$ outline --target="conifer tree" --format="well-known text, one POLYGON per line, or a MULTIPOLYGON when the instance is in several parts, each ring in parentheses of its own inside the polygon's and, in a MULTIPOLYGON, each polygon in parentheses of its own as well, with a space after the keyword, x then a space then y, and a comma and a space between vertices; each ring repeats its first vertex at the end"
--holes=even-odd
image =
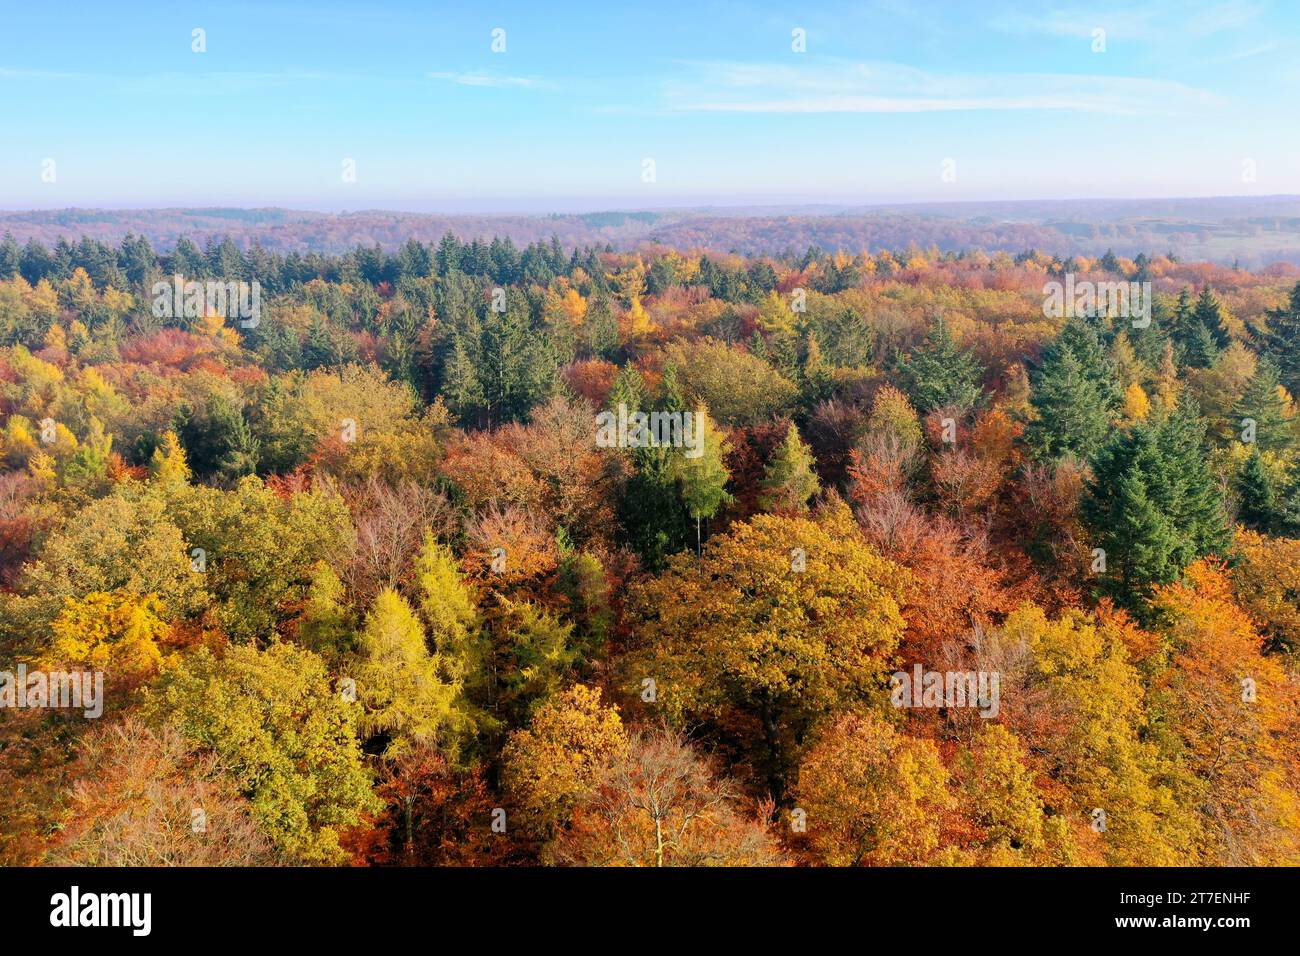
POLYGON ((341 354, 331 327, 318 316, 310 325, 302 349, 302 360, 304 369, 308 370, 340 364, 341 354))
POLYGON ((3 241, 0 245, 0 280, 10 279, 19 274, 21 262, 21 249, 10 232, 6 232, 3 241))
POLYGON ((533 406, 547 397, 554 388, 557 371, 546 342, 529 327, 527 302, 511 288, 504 313, 490 309, 483 324, 481 353, 477 364, 478 376, 490 422, 524 419, 533 406))
POLYGON ((1124 407, 1125 417, 1130 421, 1142 421, 1150 414, 1151 404, 1145 392, 1137 382, 1133 382, 1125 391, 1124 407))
POLYGON ((1283 518, 1283 508, 1272 476, 1264 463, 1260 450, 1256 448, 1244 464, 1234 483, 1238 499, 1238 522, 1248 528, 1265 533, 1275 533, 1283 518))
POLYGON ((1109 563, 1118 562, 1118 597, 1129 600, 1144 594, 1149 584, 1171 580, 1181 571, 1173 559, 1177 544, 1177 531, 1171 524, 1159 502, 1152 500, 1147 479, 1141 470, 1134 469, 1121 475, 1113 491, 1115 520, 1102 538, 1109 563))
POLYGON ((804 359, 801 373, 805 402, 810 407, 814 407, 820 402, 830 398, 834 390, 834 383, 830 368, 824 359, 820 344, 814 331, 810 328, 807 333, 804 359))
POLYGON ((1179 379, 1174 347, 1172 341, 1166 341, 1160 360, 1155 382, 1155 398, 1160 409, 1164 412, 1172 411, 1176 407, 1182 388, 1182 384, 1179 379))
POLYGON ((619 328, 617 318, 613 313, 608 301, 604 295, 599 295, 593 299, 589 305, 584 322, 588 346, 595 357, 610 359, 616 355, 620 346, 619 328))
POLYGON ((1267 311, 1265 326, 1248 328, 1249 335, 1261 358, 1267 356, 1278 368, 1281 381, 1292 394, 1300 393, 1300 281, 1291 292, 1288 304, 1280 309, 1267 311))
POLYGON ((1150 368, 1136 354, 1129 332, 1126 330, 1119 333, 1111 342, 1108 352, 1108 357, 1119 381, 1120 386, 1126 389, 1133 384, 1141 384, 1150 378, 1150 368))
POLYGON ((1209 286, 1205 286, 1198 298, 1192 313, 1195 324, 1205 329, 1209 334, 1216 348, 1220 352, 1228 347, 1232 340, 1227 327, 1225 311, 1221 302, 1209 286))
POLYGON ((1184 286, 1179 291, 1169 322, 1171 335, 1181 356, 1186 342, 1190 339, 1194 322, 1194 309, 1189 288, 1184 286))
POLYGON ((686 514, 678 489, 675 460, 680 451, 663 446, 637 449, 634 455, 635 469, 621 490, 618 503, 619 518, 629 544, 649 570, 656 571, 662 568, 667 557, 686 546, 686 514))
POLYGON ((1196 322, 1191 327, 1188 338, 1185 342, 1183 353, 1185 364, 1193 368, 1213 368, 1218 362, 1221 353, 1212 332, 1206 325, 1196 322))
POLYGON ((659 404, 660 410, 671 412, 686 410, 686 400, 681 386, 679 373, 676 364, 668 361, 663 368, 660 390, 660 399, 659 404))
POLYGON ((625 405, 630 413, 643 410, 644 385, 640 374, 633 365, 626 365, 621 369, 610 390, 607 400, 607 409, 617 412, 620 404, 625 405))
POLYGON ((1045 351, 1041 360, 1030 373, 1031 389, 1030 401, 1035 413, 1026 430, 1026 439, 1042 458, 1057 458, 1069 454, 1085 459, 1091 458, 1104 444, 1121 409, 1123 400, 1113 365, 1106 357, 1094 330, 1079 320, 1072 320, 1045 351))
POLYGON ((190 471, 183 448, 175 432, 169 428, 164 434, 160 443, 154 450, 150 462, 150 475, 156 480, 166 483, 187 483, 190 478, 190 471))
POLYGON ((1286 414, 1286 402, 1281 395, 1278 368, 1269 357, 1263 357, 1258 362, 1255 373, 1241 398, 1231 412, 1231 428, 1239 434, 1250 426, 1254 444, 1262 451, 1279 452, 1293 448, 1295 440, 1294 424, 1286 414))
POLYGON ((358 726, 362 735, 387 737, 386 755, 395 756, 416 743, 436 741, 439 734, 451 721, 454 688, 439 679, 436 661, 427 648, 423 629, 413 610, 397 592, 386 588, 376 598, 359 638, 356 686, 363 713, 358 726))
POLYGON ((953 406, 966 410, 974 408, 984 396, 980 387, 983 370, 970 351, 958 348, 944 320, 940 315, 931 328, 925 344, 912 355, 900 362, 900 370, 906 392, 920 412, 924 414, 940 407, 953 406))
POLYGON ((195 475, 202 478, 218 477, 230 480, 255 472, 261 445, 254 436, 241 408, 231 399, 222 394, 213 394, 204 406, 183 405, 177 415, 176 429, 195 475))
POLYGON ((456 335, 444 371, 442 393, 449 409, 463 421, 468 422, 482 409, 484 398, 481 385, 473 362, 461 336, 456 335))
POLYGON ((302 645, 319 654, 328 662, 336 662, 343 653, 353 650, 355 635, 350 625, 345 598, 345 588, 337 573, 322 559, 313 566, 302 615, 297 624, 297 639, 302 645))
POLYGON ((419 589, 419 607, 435 650, 441 678, 456 688, 454 729, 461 738, 495 729, 495 721, 488 712, 493 692, 491 673, 491 641, 483 626, 474 595, 451 550, 426 532, 421 552, 416 561, 416 582, 419 589))
POLYGON ((1201 556, 1223 554, 1231 543, 1231 535, 1226 522, 1222 492, 1210 468, 1206 439, 1206 426, 1193 402, 1186 401, 1160 423, 1157 429, 1158 451, 1166 466, 1153 472, 1158 481, 1152 484, 1158 499, 1170 503, 1169 512, 1184 541, 1179 556, 1183 568, 1201 556))
POLYGON ((768 511, 806 511, 809 500, 819 491, 820 483, 813 468, 814 459, 809 446, 802 441, 795 425, 790 423, 785 438, 775 451, 771 460, 765 469, 765 475, 760 484, 763 490, 759 498, 759 506, 768 511))
POLYGON ((867 432, 872 435, 889 436, 896 440, 901 448, 909 452, 921 446, 924 435, 918 415, 905 395, 889 384, 884 384, 874 395, 867 423, 867 432))
POLYGON ((1100 588, 1131 608, 1140 609, 1152 586, 1172 582, 1192 561, 1209 554, 1223 554, 1230 543, 1222 496, 1207 463, 1204 425, 1192 406, 1184 403, 1168 416, 1138 425, 1116 436, 1098 455, 1081 510, 1096 545, 1106 553, 1106 571, 1100 588))
POLYGON ((1172 343, 1171 331, 1172 319, 1163 301, 1153 297, 1151 305, 1151 322, 1143 328, 1135 328, 1131 326, 1125 329, 1122 337, 1130 344, 1137 359, 1150 370, 1158 367, 1165 348, 1172 343))

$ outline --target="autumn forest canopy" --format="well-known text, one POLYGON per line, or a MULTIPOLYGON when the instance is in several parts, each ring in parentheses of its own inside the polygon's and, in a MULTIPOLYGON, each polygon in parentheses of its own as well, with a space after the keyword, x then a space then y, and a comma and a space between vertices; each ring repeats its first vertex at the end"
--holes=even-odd
POLYGON ((1282 264, 1251 271, 1158 253, 1066 257, 916 246, 744 256, 680 247, 446 238, 323 256, 228 240, 0 242, 0 673, 0 863, 122 865, 974 866, 1270 865, 1300 862, 1300 267, 1282 264), (102 714, 28 701, 23 674, 102 674, 102 714), (1050 309, 1049 287, 1147 289, 1143 311, 1117 309, 1115 297, 1050 309), (623 409, 613 442, 598 440, 598 423, 623 409), (651 441, 635 416, 667 424, 651 441))

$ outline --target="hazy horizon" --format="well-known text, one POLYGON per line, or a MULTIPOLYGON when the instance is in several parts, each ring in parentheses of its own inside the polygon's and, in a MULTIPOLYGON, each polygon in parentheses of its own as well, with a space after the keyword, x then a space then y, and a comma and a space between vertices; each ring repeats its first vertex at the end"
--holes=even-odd
POLYGON ((941 199, 896 198, 862 199, 806 199, 756 196, 724 202, 688 197, 636 204, 621 202, 616 198, 567 197, 552 201, 539 198, 486 197, 456 201, 398 201, 358 206, 286 201, 271 203, 201 203, 180 201, 152 203, 98 203, 63 205, 0 205, 0 214, 47 213, 64 211, 153 212, 185 210, 206 211, 285 211, 325 215, 406 214, 486 216, 513 216, 578 215, 598 213, 675 212, 735 212, 811 210, 866 211, 913 207, 949 208, 1007 205, 1096 204, 1117 203, 1137 206, 1146 203, 1175 203, 1300 200, 1299 192, 1244 196, 1232 194, 1112 196, 1042 196, 941 199))

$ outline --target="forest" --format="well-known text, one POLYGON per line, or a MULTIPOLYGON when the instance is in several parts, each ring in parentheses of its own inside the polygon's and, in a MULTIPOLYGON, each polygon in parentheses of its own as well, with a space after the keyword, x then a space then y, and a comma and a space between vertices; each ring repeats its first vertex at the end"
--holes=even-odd
POLYGON ((182 237, 166 249, 134 236, 0 242, 0 787, 0 864, 135 866, 1247 866, 1300 864, 1300 266, 1247 269, 1156 253, 1088 257, 925 247, 744 256, 688 247, 442 239, 328 255, 182 237), (1142 320, 1102 307, 1051 314, 1046 288, 1069 282, 1146 284, 1151 309, 1142 320), (102 714, 32 702, 22 674, 102 674, 102 714), (257 284, 257 309, 159 307, 185 283, 257 284), (620 427, 612 443, 596 434, 622 408, 634 419, 691 422, 677 432, 620 427))

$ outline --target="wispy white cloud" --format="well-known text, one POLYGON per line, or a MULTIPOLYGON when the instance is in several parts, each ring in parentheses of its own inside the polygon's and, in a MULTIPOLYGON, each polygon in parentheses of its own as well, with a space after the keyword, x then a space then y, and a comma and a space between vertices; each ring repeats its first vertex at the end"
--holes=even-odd
POLYGON ((1057 9, 1044 12, 1028 12, 1019 10, 1002 14, 993 18, 990 24, 997 31, 1018 35, 1040 35, 1063 37, 1090 38, 1096 29, 1104 29, 1108 38, 1116 40, 1136 40, 1150 37, 1159 22, 1159 15, 1153 7, 1105 10, 1095 8, 1079 9, 1057 9))
POLYGON ((42 70, 18 69, 0 67, 0 79, 81 79, 90 75, 81 73, 42 70))
POLYGON ((1210 62, 1221 63, 1230 63, 1279 52, 1287 48, 1290 44, 1277 41, 1268 41, 1232 49, 1215 58, 1210 62))
POLYGON ((17 80, 64 81, 108 87, 194 93, 226 93, 267 88, 317 85, 322 83, 341 82, 353 83, 367 79, 358 75, 315 71, 224 71, 111 73, 107 72, 79 72, 0 68, 0 80, 17 80))
POLYGON ((1047 110, 1123 114, 1176 114, 1203 110, 1222 102, 1217 96, 1179 83, 1145 78, 1064 74, 939 74, 899 64, 824 62, 802 66, 717 62, 685 65, 685 77, 664 84, 664 104, 671 111, 759 113, 907 113, 984 110, 1047 110))
POLYGON ((547 82, 538 77, 501 75, 481 72, 430 72, 426 75, 431 79, 449 82, 465 86, 504 88, 542 88, 548 86, 547 82))
MULTIPOLYGON (((1262 7, 1257 3, 1250 0, 1229 0, 1229 2, 1212 3, 1187 15, 1184 7, 1183 15, 1187 16, 1186 23, 1188 31, 1201 36, 1213 35, 1225 31, 1242 29, 1255 23, 1262 12, 1262 7)), ((1177 7, 1173 12, 1177 15, 1177 7)))
POLYGON ((1113 2, 1061 6, 1040 11, 1008 10, 993 17, 989 24, 996 30, 1013 34, 1076 37, 1090 37, 1094 29, 1105 29, 1108 39, 1162 42, 1174 37, 1191 36, 1203 37, 1248 26, 1256 20, 1262 11, 1260 5, 1252 0, 1149 0, 1141 2, 1111 0, 1113 2))

